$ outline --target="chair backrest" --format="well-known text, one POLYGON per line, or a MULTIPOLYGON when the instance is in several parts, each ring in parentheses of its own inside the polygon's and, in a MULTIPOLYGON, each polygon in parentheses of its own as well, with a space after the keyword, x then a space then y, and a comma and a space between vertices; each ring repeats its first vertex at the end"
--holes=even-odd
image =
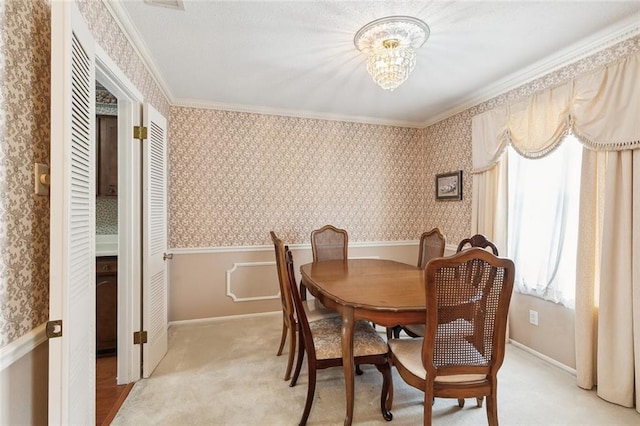
POLYGON ((498 257, 481 248, 470 248, 453 256, 433 259, 427 264, 425 272, 425 285, 427 314, 425 335, 423 348, 423 362, 428 376, 432 377, 450 374, 495 374, 502 364, 504 355, 508 309, 513 288, 515 268, 514 263, 509 259, 498 257))
POLYGON ((292 319, 295 318, 294 306, 289 288, 287 267, 285 255, 285 246, 282 240, 278 238, 274 232, 270 230, 270 235, 274 245, 276 262, 282 306, 283 311, 287 317, 292 319))
POLYGON ((337 228, 331 225, 326 225, 321 228, 311 232, 311 239, 312 253, 314 262, 332 260, 346 260, 348 252, 348 234, 346 230, 337 228))
POLYGON ((470 247, 479 247, 485 249, 488 247, 498 257, 498 247, 490 241, 488 238, 481 234, 477 234, 469 238, 466 238, 459 243, 456 252, 457 253, 461 252, 464 248, 465 245, 469 244, 470 247))
POLYGON ((459 244, 457 248, 457 252, 461 252, 468 243, 472 247, 477 247, 481 248, 486 249, 487 247, 491 249, 494 255, 498 256, 498 250, 494 243, 488 240, 485 235, 481 234, 476 234, 469 238, 463 239, 459 244))
POLYGON ((440 257, 444 256, 445 246, 445 238, 439 228, 433 228, 432 230, 425 232, 421 235, 417 267, 424 269, 424 268, 429 260, 436 257, 440 257))
POLYGON ((286 276, 288 289, 294 306, 298 324, 303 337, 299 344, 303 344, 310 360, 315 360, 316 358, 315 346, 313 340, 313 336, 311 332, 307 315, 296 283, 294 269, 294 263, 292 254, 287 245, 284 249, 284 255, 286 267, 286 276))

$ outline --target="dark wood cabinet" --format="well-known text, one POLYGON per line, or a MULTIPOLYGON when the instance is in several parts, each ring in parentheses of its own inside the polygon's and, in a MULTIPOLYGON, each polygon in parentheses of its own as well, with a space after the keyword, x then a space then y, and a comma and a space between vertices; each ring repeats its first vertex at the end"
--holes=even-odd
POLYGON ((113 197, 117 196, 118 182, 118 170, 117 166, 118 162, 118 123, 117 116, 96 115, 97 167, 97 182, 96 195, 100 197, 113 197))
POLYGON ((116 354, 117 347, 117 256, 96 257, 96 346, 97 356, 116 354))

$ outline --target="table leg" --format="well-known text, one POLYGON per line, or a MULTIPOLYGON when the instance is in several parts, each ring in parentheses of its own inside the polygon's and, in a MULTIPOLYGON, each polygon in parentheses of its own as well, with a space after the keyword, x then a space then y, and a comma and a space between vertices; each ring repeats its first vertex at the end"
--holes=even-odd
POLYGON ((344 422, 344 426, 350 426, 353 420, 354 402, 354 369, 355 371, 353 352, 354 316, 354 311, 352 307, 345 306, 342 313, 342 327, 341 331, 342 335, 342 346, 343 366, 345 379, 346 397, 346 416, 344 422))

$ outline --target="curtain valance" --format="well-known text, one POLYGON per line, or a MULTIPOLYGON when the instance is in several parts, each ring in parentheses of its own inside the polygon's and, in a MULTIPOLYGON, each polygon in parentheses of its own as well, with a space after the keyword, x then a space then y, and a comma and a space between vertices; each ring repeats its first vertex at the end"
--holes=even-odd
POLYGON ((473 117, 472 122, 472 146, 473 173, 480 173, 494 166, 509 142, 522 156, 532 158, 541 157, 552 151, 561 141, 563 136, 571 129, 585 145, 594 150, 613 151, 640 148, 640 54, 635 54, 597 71, 583 75, 556 87, 547 89, 518 102, 501 106, 473 117))

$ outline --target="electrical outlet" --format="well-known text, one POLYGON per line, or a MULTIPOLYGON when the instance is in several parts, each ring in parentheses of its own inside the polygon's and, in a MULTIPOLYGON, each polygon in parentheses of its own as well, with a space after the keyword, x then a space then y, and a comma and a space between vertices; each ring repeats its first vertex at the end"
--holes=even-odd
POLYGON ((530 324, 537 326, 538 326, 538 312, 533 310, 529 310, 529 320, 530 324))

